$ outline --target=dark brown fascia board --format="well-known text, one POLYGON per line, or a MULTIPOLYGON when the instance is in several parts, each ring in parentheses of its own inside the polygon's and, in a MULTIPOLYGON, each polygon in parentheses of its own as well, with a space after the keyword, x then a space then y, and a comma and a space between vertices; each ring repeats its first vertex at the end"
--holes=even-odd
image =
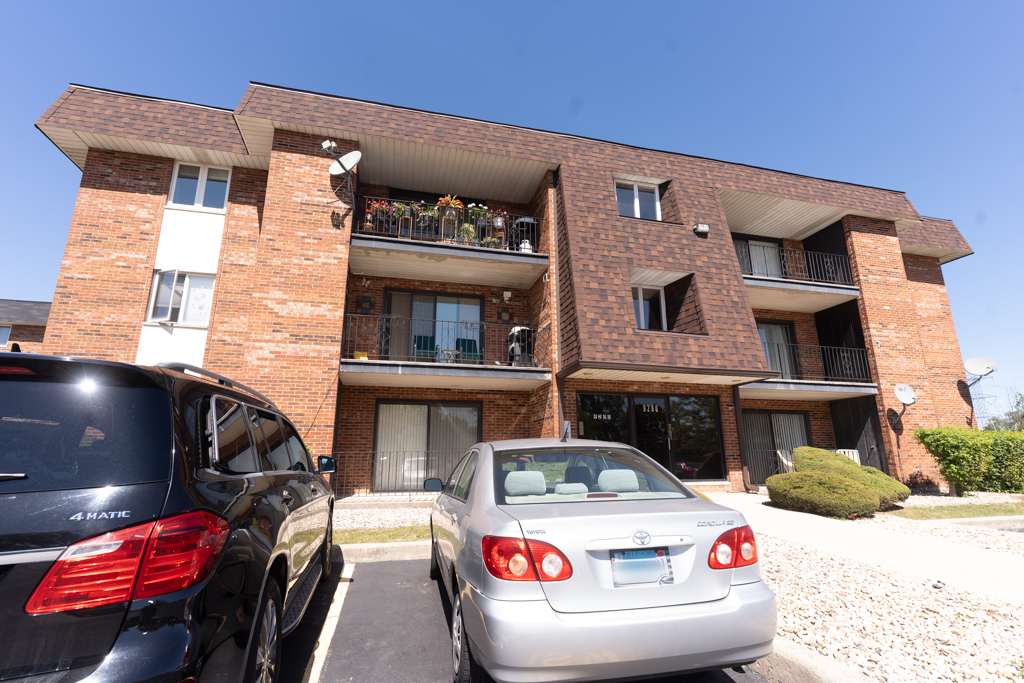
MULTIPOLYGON (((738 162, 729 161, 707 157, 607 140, 574 134, 499 122, 374 101, 272 84, 250 81, 251 86, 280 90, 400 110, 527 131, 585 141, 612 145, 637 150, 664 154, 748 168, 813 180, 886 192, 906 196, 904 191, 814 176, 738 162)), ((239 111, 248 97, 243 96, 243 100, 235 110, 236 115, 249 116, 239 111)))
POLYGON ((564 379, 580 370, 587 369, 611 370, 673 374, 682 374, 720 376, 726 375, 750 377, 752 382, 779 377, 780 373, 776 371, 761 371, 742 369, 718 369, 699 367, 692 367, 665 365, 646 365, 631 363, 592 361, 576 361, 559 371, 555 376, 559 379, 564 379))

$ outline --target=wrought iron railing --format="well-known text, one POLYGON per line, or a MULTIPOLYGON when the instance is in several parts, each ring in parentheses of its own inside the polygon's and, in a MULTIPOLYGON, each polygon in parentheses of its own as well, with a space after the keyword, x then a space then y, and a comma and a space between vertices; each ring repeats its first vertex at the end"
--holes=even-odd
POLYGON ((773 475, 792 471, 792 451, 784 451, 752 449, 748 449, 746 453, 749 476, 751 484, 758 486, 765 486, 766 479, 773 475))
POLYGON ((793 249, 782 248, 774 245, 757 245, 738 241, 734 243, 743 274, 818 282, 850 285, 854 284, 848 256, 793 249))
POLYGON ((439 478, 445 482, 466 451, 423 451, 356 451, 337 454, 338 470, 332 477, 333 485, 338 496, 399 496, 428 498, 437 495, 423 491, 423 481, 428 478, 439 478))
POLYGON ((362 219, 356 222, 355 232, 364 234, 513 251, 524 253, 542 253, 541 239, 543 221, 540 217, 513 214, 481 206, 447 207, 418 202, 365 197, 362 206, 362 219))
POLYGON ((491 366, 550 367, 545 333, 523 325, 410 318, 398 316, 349 314, 346 318, 342 346, 341 357, 346 359, 421 362, 491 366))
POLYGON ((762 342, 763 347, 770 369, 781 372, 780 379, 856 382, 861 383, 870 383, 871 379, 866 350, 858 348, 831 347, 791 344, 770 343, 762 342))

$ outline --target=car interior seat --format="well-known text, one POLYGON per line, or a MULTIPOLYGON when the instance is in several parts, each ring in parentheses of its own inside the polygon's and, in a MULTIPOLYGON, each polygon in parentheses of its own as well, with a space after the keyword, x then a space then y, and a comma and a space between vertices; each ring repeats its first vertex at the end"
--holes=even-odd
POLYGON ((592 489, 593 483, 593 474, 589 467, 585 465, 580 465, 576 466, 566 467, 564 480, 566 484, 576 483, 583 484, 587 487, 588 491, 592 489))

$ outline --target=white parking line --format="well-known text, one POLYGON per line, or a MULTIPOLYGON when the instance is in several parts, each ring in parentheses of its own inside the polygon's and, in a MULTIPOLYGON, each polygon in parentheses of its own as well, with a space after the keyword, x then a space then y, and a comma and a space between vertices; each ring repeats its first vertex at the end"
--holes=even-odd
POLYGON ((355 567, 354 563, 346 562, 343 569, 339 582, 321 632, 313 658, 312 665, 309 670, 309 674, 304 683, 319 683, 322 674, 322 670, 340 617, 343 604, 355 567))

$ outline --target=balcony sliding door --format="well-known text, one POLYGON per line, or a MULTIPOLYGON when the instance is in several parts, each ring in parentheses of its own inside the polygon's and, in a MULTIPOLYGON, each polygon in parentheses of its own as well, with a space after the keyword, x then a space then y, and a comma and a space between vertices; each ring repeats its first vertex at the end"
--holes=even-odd
POLYGON ((783 412, 753 411, 743 410, 744 436, 751 482, 756 485, 763 485, 769 476, 787 471, 788 465, 780 459, 777 451, 789 452, 788 458, 791 464, 792 451, 798 447, 810 445, 808 434, 806 414, 798 412, 783 412))
POLYGON ((484 345, 481 298, 427 293, 389 291, 385 297, 385 327, 383 357, 390 360, 398 360, 478 363, 482 362, 484 345))
POLYGON ((780 379, 792 379, 795 375, 793 351, 790 329, 787 325, 764 323, 759 322, 757 325, 760 337, 770 369, 781 373, 780 379))

